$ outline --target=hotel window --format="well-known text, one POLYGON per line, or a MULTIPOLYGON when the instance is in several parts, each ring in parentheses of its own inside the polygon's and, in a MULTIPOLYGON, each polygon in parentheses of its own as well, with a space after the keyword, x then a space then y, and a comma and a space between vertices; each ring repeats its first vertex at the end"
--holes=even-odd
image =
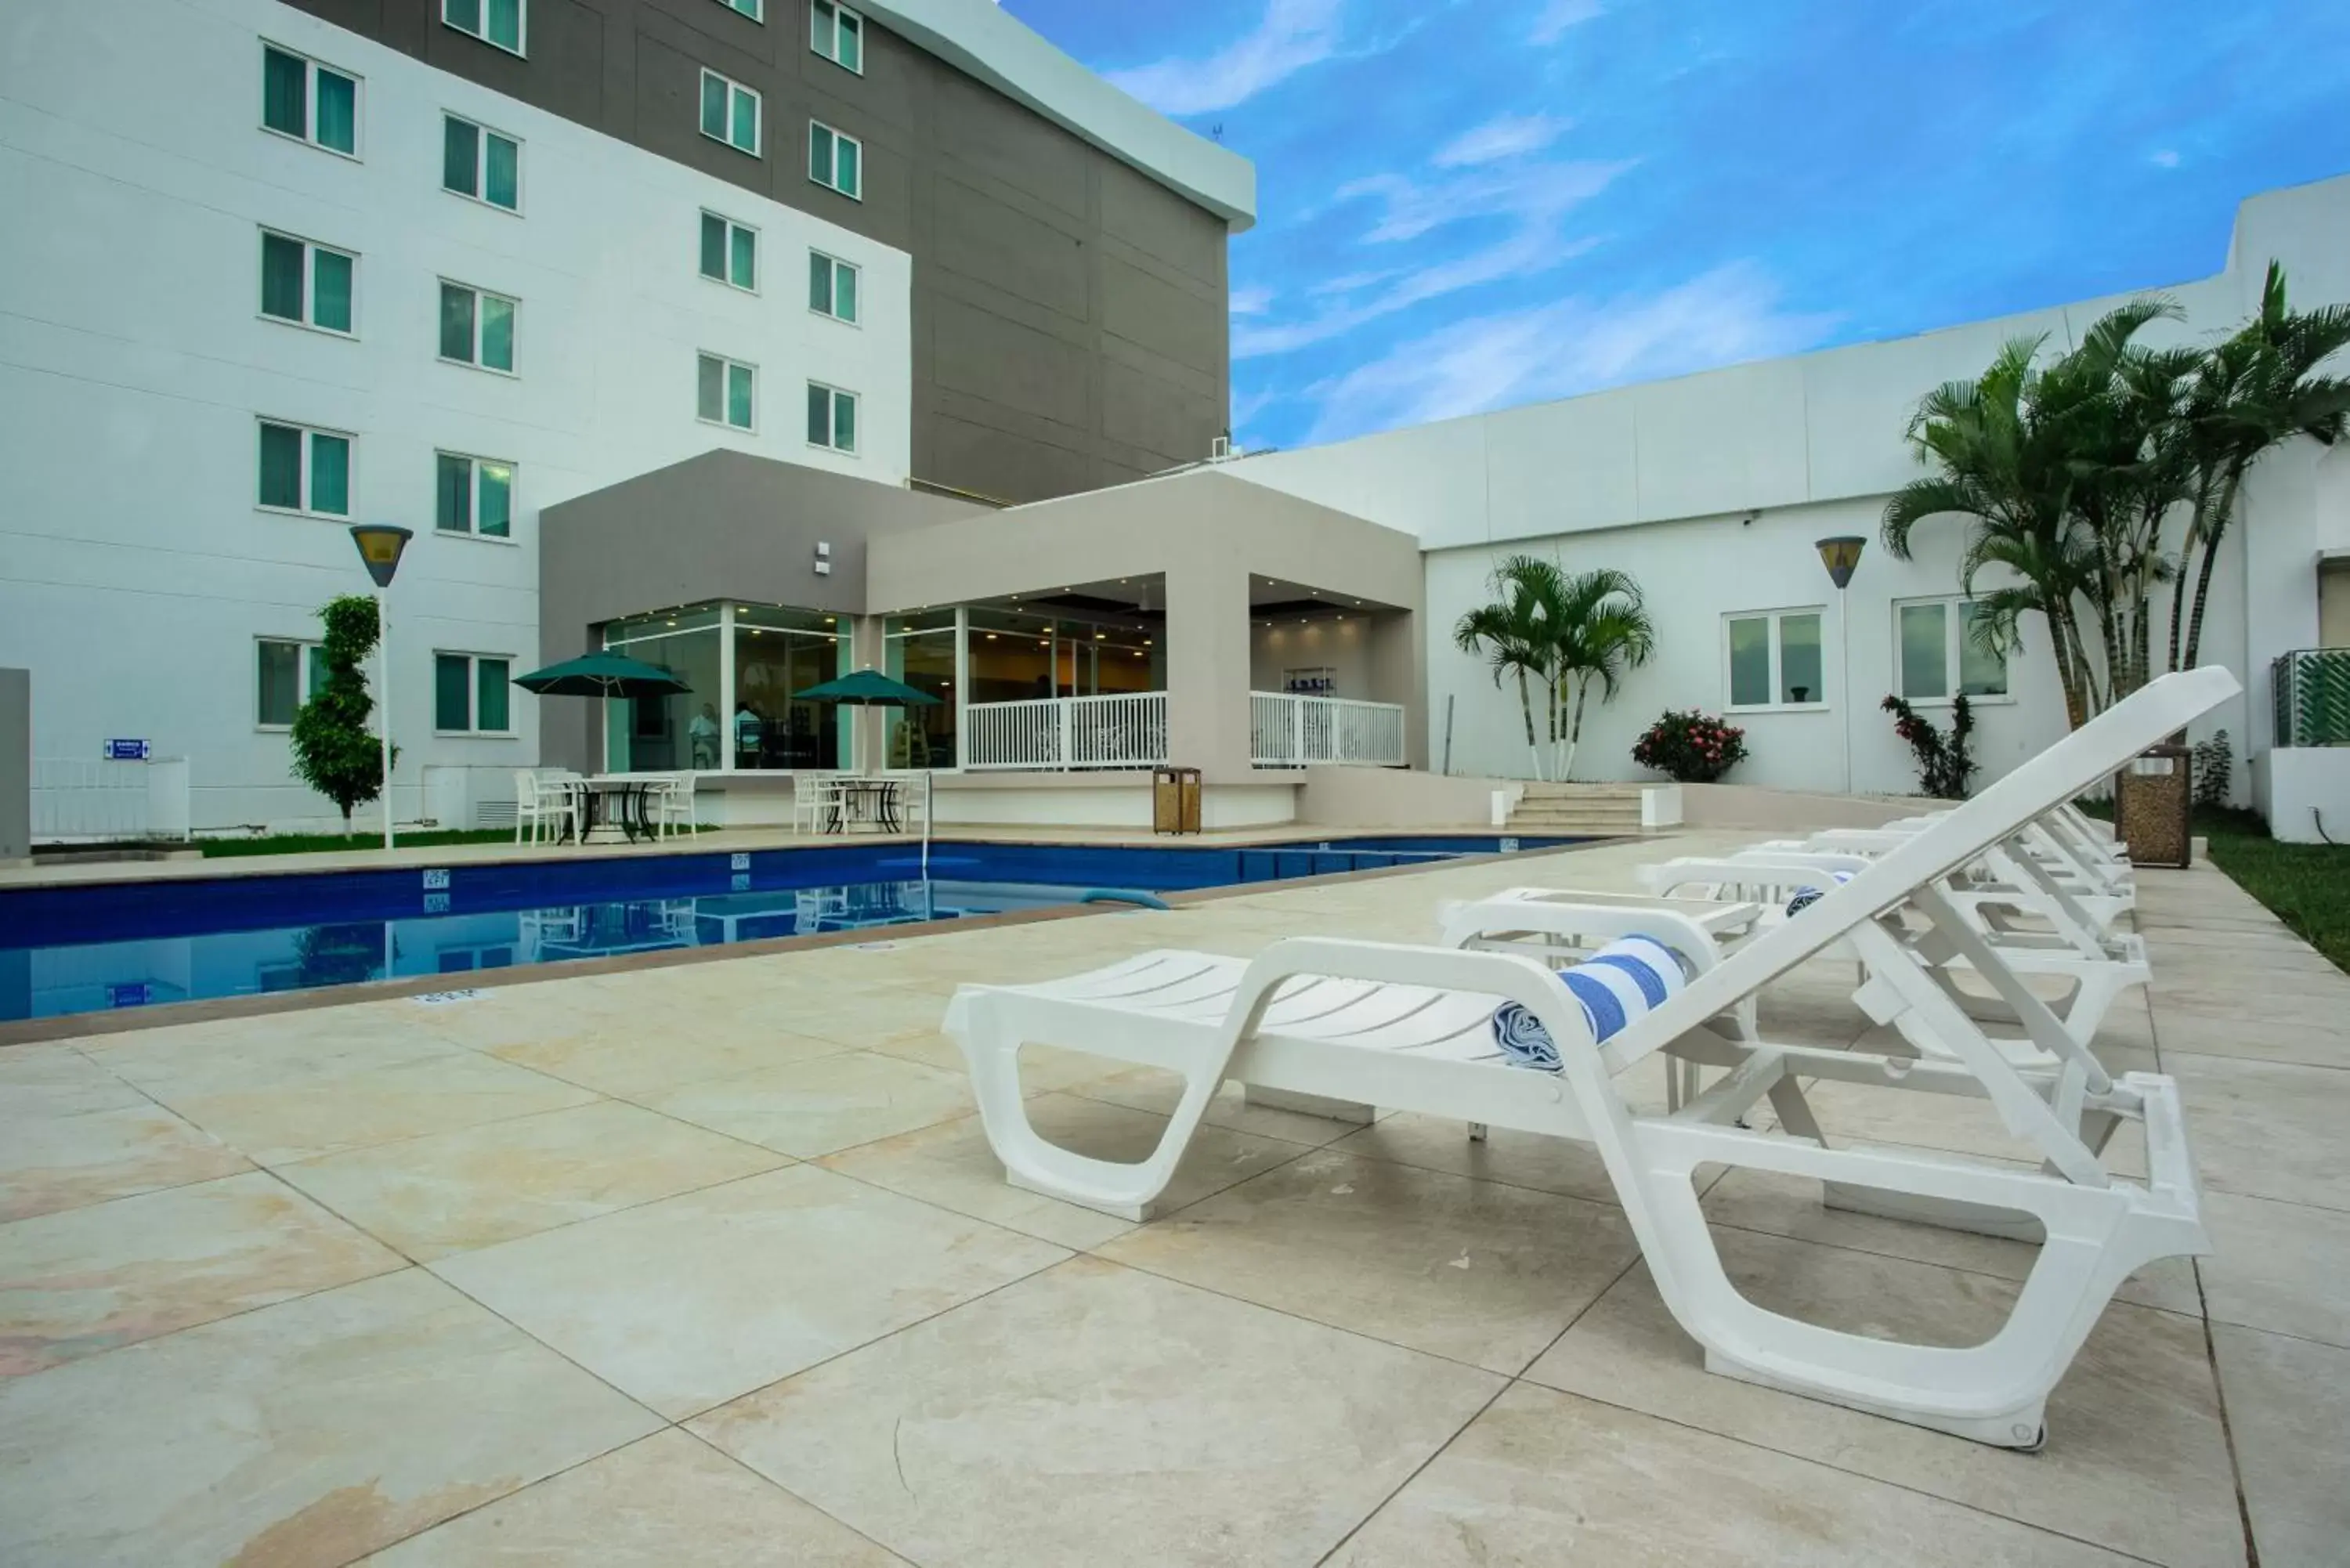
POLYGON ((811 444, 853 454, 857 450, 857 426, 858 399, 854 393, 811 382, 807 389, 807 439, 811 444))
POLYGON ((507 373, 514 372, 516 300, 443 280, 440 286, 441 315, 439 353, 442 359, 507 373))
POLYGON ((861 201, 861 141, 817 122, 810 121, 809 173, 810 181, 861 201))
POLYGON ((269 130, 348 156, 357 157, 359 78, 276 46, 264 45, 264 126, 269 130))
POLYGON ((1817 608, 1732 615, 1725 618, 1729 695, 1731 708, 1814 707, 1825 705, 1822 646, 1823 613, 1817 608))
POLYGON ((723 424, 744 431, 754 429, 755 367, 704 353, 698 358, 698 417, 705 421, 723 424))
POLYGON ((286 234, 264 231, 261 235, 261 313, 270 318, 344 335, 353 333, 353 291, 356 257, 286 234))
POLYGON ((444 116, 444 155, 443 189, 510 212, 518 211, 520 148, 517 140, 452 115, 444 116))
POLYGON ((436 456, 436 527, 439 531, 503 539, 511 536, 514 468, 508 462, 440 452, 436 456))
POLYGON ((810 251, 809 305, 814 311, 853 325, 858 320, 858 295, 859 267, 818 252, 810 251))
POLYGON ((854 72, 862 73, 862 45, 863 19, 858 13, 827 0, 811 0, 811 45, 814 51, 854 72))
POLYGON ((526 0, 442 0, 442 17, 446 25, 517 56, 525 54, 526 0))
POLYGON ((762 0, 720 0, 720 3, 755 21, 764 21, 762 0))
POLYGON ((511 732, 508 683, 510 662, 506 658, 437 651, 434 656, 434 706, 436 732, 449 733, 505 734, 511 732))
POLYGON ((700 127, 702 133, 754 156, 760 156, 760 128, 761 100, 759 93, 704 68, 701 77, 700 127))
POLYGON ((259 422, 259 467, 258 503, 263 508, 337 517, 349 516, 352 439, 348 435, 265 420, 259 422))
POLYGON ((1895 608, 1901 695, 1910 701, 1948 701, 1956 693, 1971 699, 2003 698, 2009 693, 2005 655, 1981 641, 1981 607, 1974 601, 1960 598, 1900 603, 1895 608))
POLYGON ((701 214, 700 246, 700 269, 702 275, 748 291, 756 292, 757 231, 706 211, 701 214))
POLYGON ((273 729, 290 727, 301 705, 324 689, 328 670, 321 645, 293 640, 263 639, 256 641, 257 665, 256 724, 273 729))

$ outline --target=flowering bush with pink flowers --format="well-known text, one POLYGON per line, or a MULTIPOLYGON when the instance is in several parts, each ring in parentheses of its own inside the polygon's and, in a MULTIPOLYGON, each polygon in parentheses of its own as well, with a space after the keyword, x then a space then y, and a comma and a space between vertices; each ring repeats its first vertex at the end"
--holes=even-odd
POLYGON ((1638 764, 1664 773, 1679 783, 1704 783, 1717 781, 1746 755, 1742 730, 1698 711, 1667 711, 1636 743, 1631 754, 1638 764))

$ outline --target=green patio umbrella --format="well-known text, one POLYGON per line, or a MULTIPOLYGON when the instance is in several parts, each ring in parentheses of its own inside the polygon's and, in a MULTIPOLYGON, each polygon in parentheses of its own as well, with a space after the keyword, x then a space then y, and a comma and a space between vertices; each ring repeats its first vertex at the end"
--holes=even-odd
POLYGON ((858 670, 793 694, 794 701, 830 701, 862 706, 891 706, 905 707, 939 704, 941 699, 871 669, 858 670))
POLYGON ((539 695, 614 698, 652 697, 691 692, 691 684, 672 671, 615 653, 595 652, 514 678, 514 683, 539 695))

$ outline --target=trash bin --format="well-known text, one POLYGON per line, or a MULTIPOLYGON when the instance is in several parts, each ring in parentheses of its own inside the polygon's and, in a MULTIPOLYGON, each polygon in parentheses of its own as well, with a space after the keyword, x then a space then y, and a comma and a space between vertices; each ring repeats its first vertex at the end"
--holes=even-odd
POLYGON ((2125 767, 2116 780, 2116 831, 2135 866, 2188 867, 2191 859, 2192 753, 2185 746, 2159 745, 2148 749, 2125 767))
POLYGON ((1166 766, 1153 769, 1153 826, 1155 834, 1199 834, 1201 830, 1201 774, 1197 768, 1166 766))

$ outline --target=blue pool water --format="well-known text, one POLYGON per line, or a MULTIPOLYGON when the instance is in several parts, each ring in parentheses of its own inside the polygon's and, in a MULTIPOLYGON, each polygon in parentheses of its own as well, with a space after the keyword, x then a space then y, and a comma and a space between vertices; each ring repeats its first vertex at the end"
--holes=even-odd
POLYGON ((246 866, 235 876, 36 888, 0 893, 0 1021, 421 976, 450 975, 452 989, 478 970, 846 930, 863 930, 1072 903, 1089 893, 1158 893, 1373 869, 1479 853, 1561 846, 1575 839, 1370 836, 1310 840, 1245 847, 1168 847, 934 843, 925 878, 919 849, 900 844, 467 865, 273 875, 246 866))

